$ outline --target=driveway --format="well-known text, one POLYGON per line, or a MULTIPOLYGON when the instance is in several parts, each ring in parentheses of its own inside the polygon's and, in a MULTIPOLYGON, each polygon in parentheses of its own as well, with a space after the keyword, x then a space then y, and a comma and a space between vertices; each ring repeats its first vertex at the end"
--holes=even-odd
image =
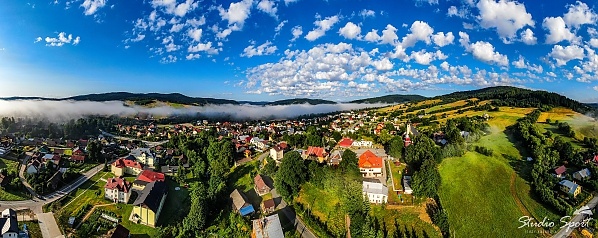
POLYGON ((37 216, 41 231, 44 238, 51 238, 64 237, 64 235, 62 235, 53 215, 53 213, 49 212, 47 213, 43 213, 37 214, 37 216))
POLYGON ((271 192, 273 198, 280 198, 281 202, 276 208, 281 210, 289 220, 289 221, 293 222, 294 226, 296 230, 301 236, 303 238, 318 238, 315 235, 296 214, 291 208, 287 206, 287 204, 276 191, 276 189, 272 189, 271 192))

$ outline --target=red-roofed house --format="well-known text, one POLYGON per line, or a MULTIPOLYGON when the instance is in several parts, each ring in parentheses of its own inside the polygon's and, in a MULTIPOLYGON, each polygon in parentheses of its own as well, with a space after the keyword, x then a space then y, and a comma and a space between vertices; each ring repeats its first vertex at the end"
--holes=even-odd
POLYGON ((362 154, 359 158, 359 162, 358 164, 360 171, 364 177, 382 177, 383 162, 382 158, 379 157, 369 150, 368 150, 362 154))
POLYGON ((137 175, 138 174, 143 170, 143 166, 138 162, 133 160, 129 160, 122 158, 121 158, 112 163, 111 166, 111 172, 117 176, 119 177, 124 175, 125 174, 137 175))
POLYGON ((71 158, 72 161, 79 163, 84 163, 86 156, 84 155, 73 155, 71 158))
POLYGON ((319 163, 323 163, 326 159, 327 155, 327 153, 324 148, 320 147, 317 147, 309 146, 307 150, 305 151, 304 152, 304 158, 310 157, 311 156, 316 157, 319 163))
POLYGON ((254 188, 256 192, 259 196, 262 196, 270 192, 271 191, 271 187, 267 185, 263 178, 260 174, 259 174, 254 177, 254 188))
POLYGON ((352 143, 353 145, 353 140, 349 138, 344 138, 337 144, 341 147, 347 148, 351 147, 352 143))
POLYGON ((147 184, 148 184, 155 181, 159 181, 163 182, 165 180, 165 176, 163 173, 152 171, 154 170, 143 170, 138 176, 134 182, 133 183, 133 187, 134 189, 143 190, 147 184))
POLYGON ((566 167, 563 165, 561 166, 556 169, 555 170, 556 177, 559 178, 563 177, 565 172, 566 172, 566 167))
POLYGON ((116 203, 127 203, 130 197, 131 191, 131 183, 120 177, 117 177, 108 179, 106 185, 104 186, 105 190, 105 198, 112 201, 116 203))

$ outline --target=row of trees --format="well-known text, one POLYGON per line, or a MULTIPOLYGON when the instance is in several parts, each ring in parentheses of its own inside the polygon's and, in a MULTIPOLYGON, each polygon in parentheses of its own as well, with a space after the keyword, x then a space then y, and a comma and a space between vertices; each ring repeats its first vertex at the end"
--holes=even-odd
MULTIPOLYGON (((563 199, 555 194, 554 190, 557 183, 558 179, 552 176, 550 171, 558 164, 562 163, 564 159, 571 155, 564 151, 562 158, 557 148, 551 146, 551 141, 547 137, 543 135, 535 125, 541 113, 541 110, 535 110, 517 122, 513 128, 515 134, 522 139, 523 143, 527 149, 532 155, 535 161, 534 162, 531 173, 533 188, 534 192, 538 195, 541 201, 548 204, 561 214, 569 214, 572 210, 572 206, 563 199)), ((562 149, 569 146, 556 146, 562 149)))
POLYGON ((165 145, 169 148, 175 148, 182 152, 189 161, 191 168, 187 170, 182 169, 178 171, 177 180, 190 182, 190 200, 181 205, 187 208, 188 213, 178 222, 174 222, 169 226, 162 229, 162 237, 205 237, 211 235, 227 237, 244 237, 249 235, 248 221, 226 208, 229 203, 224 201, 228 200, 227 192, 232 190, 227 183, 234 160, 235 150, 231 140, 226 138, 218 140, 215 133, 210 131, 202 131, 197 137, 190 137, 180 135, 174 137, 165 145), (214 221, 220 221, 220 224, 215 224, 214 221), (226 215, 229 219, 223 219, 226 215))

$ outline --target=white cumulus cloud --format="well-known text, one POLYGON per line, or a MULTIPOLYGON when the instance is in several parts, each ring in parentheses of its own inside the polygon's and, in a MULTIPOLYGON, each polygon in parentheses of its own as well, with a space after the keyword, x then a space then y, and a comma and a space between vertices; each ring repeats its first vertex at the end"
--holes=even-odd
POLYGON ((584 49, 579 46, 575 45, 572 45, 564 47, 560 45, 555 45, 552 49, 551 53, 549 53, 549 56, 553 58, 556 62, 556 66, 561 66, 566 65, 568 61, 576 59, 582 60, 585 57, 584 49))
POLYGON ((347 22, 345 26, 339 29, 339 34, 345 38, 348 39, 356 39, 360 37, 361 29, 361 27, 351 22, 347 22))
POLYGON ((478 2, 476 6, 479 10, 480 14, 477 18, 479 20, 480 26, 486 29, 495 28, 498 34, 503 41, 508 42, 515 37, 518 30, 526 26, 533 26, 536 24, 532 19, 532 15, 528 13, 524 4, 515 1, 505 0, 501 0, 497 2, 493 0, 482 0, 478 2))
POLYGON ((246 47, 241 55, 243 57, 251 58, 251 57, 255 56, 268 55, 272 54, 277 50, 277 46, 271 44, 273 43, 269 41, 266 41, 266 42, 256 47, 254 43, 246 47))
POLYGON ((103 8, 106 4, 106 0, 85 0, 81 5, 84 9, 84 14, 87 15, 94 15, 99 9, 103 8))
POLYGON ((326 18, 322 20, 316 20, 313 24, 317 26, 311 32, 310 30, 304 38, 310 41, 313 41, 325 35, 325 33, 329 30, 339 21, 339 17, 338 15, 334 15, 326 18))

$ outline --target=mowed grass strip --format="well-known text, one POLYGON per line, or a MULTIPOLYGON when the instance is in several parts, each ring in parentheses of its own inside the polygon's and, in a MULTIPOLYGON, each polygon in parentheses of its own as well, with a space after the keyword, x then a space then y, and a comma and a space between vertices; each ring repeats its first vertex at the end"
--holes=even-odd
POLYGON ((510 192, 510 177, 513 171, 508 165, 496 158, 484 156, 473 152, 467 152, 464 157, 448 158, 443 161, 440 167, 442 182, 440 192, 442 204, 448 213, 451 230, 455 237, 476 237, 481 235, 491 237, 534 237, 534 235, 526 233, 524 229, 516 229, 520 226, 519 219, 523 215, 510 192))

